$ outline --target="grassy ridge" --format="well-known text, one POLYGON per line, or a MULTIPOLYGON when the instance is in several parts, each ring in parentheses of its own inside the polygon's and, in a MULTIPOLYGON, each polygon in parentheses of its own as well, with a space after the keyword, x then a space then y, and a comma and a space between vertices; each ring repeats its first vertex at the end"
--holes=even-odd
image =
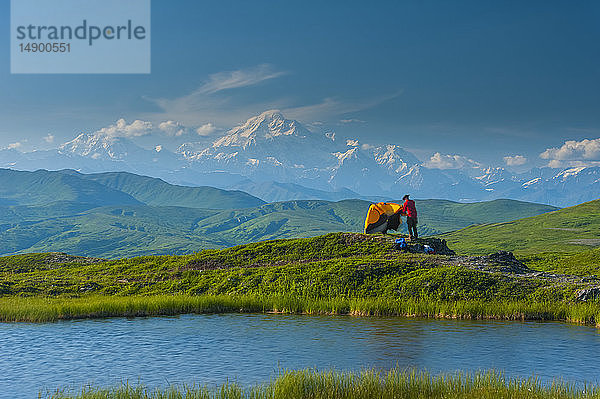
POLYGON ((570 384, 560 383, 544 384, 534 378, 506 378, 500 374, 492 372, 472 374, 445 374, 433 376, 425 372, 394 369, 384 373, 371 370, 355 373, 333 371, 319 372, 309 369, 305 370, 284 372, 270 383, 248 388, 242 388, 234 384, 226 384, 220 387, 211 388, 203 387, 171 387, 163 390, 159 389, 152 390, 140 386, 134 387, 126 385, 112 389, 84 388, 80 394, 73 396, 67 394, 57 393, 51 397, 55 399, 77 398, 82 399, 118 398, 123 399, 181 399, 186 398, 221 399, 232 398, 265 399, 269 398, 302 399, 388 399, 397 398, 414 399, 418 398, 443 399, 499 399, 503 398, 538 399, 583 399, 600 397, 600 388, 596 387, 577 388, 570 384))
POLYGON ((18 297, 0 298, 0 322, 45 322, 74 319, 116 317, 140 317, 196 313, 259 312, 271 312, 297 314, 328 314, 362 316, 396 316, 438 318, 471 319, 535 320, 544 321, 557 320, 585 324, 600 324, 600 305, 596 303, 582 303, 572 304, 557 302, 494 302, 478 300, 458 301, 440 301, 417 299, 383 298, 299 298, 291 295, 273 296, 241 295, 198 296, 180 295, 158 295, 154 296, 131 296, 127 297, 113 296, 94 296, 78 298, 54 298, 18 297))
MULTIPOLYGON (((599 323, 600 306, 596 303, 577 303, 575 299, 578 289, 589 287, 589 283, 575 279, 549 281, 534 276, 508 275, 493 268, 486 271, 465 266, 445 256, 403 253, 392 249, 393 238, 349 233, 332 233, 312 238, 268 241, 217 250, 206 250, 193 255, 143 257, 110 261, 75 257, 53 253, 20 255, 0 258, 0 319, 6 321, 48 321, 71 318, 166 315, 171 314, 242 311, 370 315, 403 315, 407 316, 561 320, 583 323, 599 323)), ((600 252, 590 254, 558 255, 547 254, 528 258, 527 263, 551 270, 558 263, 580 274, 593 271, 600 252)))
POLYGON ((600 277, 600 248, 591 249, 576 253, 541 253, 529 255, 524 255, 520 258, 532 269, 561 274, 570 274, 580 276, 595 276, 600 277))
POLYGON ((469 227, 440 236, 448 241, 449 246, 459 253, 472 254, 483 254, 502 250, 506 250, 521 254, 533 254, 543 252, 560 252, 573 253, 600 246, 600 199, 579 205, 540 215, 508 222, 469 227))
POLYGON ((312 238, 261 242, 220 250, 206 250, 194 255, 144 257, 88 264, 74 262, 62 264, 48 264, 48 254, 15 256, 0 259, 0 296, 65 296, 76 297, 84 295, 154 295, 175 294, 198 295, 253 295, 264 296, 291 295, 301 298, 411 298, 438 301, 478 300, 497 301, 534 301, 538 302, 569 301, 580 286, 576 284, 551 285, 540 279, 515 277, 508 279, 502 273, 490 273, 447 262, 447 258, 441 255, 407 254, 392 250, 392 240, 358 234, 332 233, 312 238))
POLYGON ((544 214, 559 209, 548 205, 503 199, 473 203, 458 203, 446 200, 435 200, 416 200, 419 214, 419 227, 423 234, 428 235, 452 231, 472 225, 491 223, 506 222, 529 216, 544 214))

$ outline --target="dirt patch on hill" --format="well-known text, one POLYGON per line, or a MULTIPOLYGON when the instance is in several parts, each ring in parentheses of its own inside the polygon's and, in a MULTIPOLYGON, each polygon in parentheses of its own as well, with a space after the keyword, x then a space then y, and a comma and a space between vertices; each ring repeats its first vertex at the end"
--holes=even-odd
POLYGON ((574 239, 576 240, 571 240, 567 242, 570 244, 580 245, 595 246, 600 246, 600 239, 574 239))
MULTIPOLYGON (((454 265, 461 265, 476 270, 501 273, 514 274, 524 274, 534 272, 517 259, 515 257, 511 252, 505 251, 500 251, 496 253, 484 256, 453 256, 449 257, 447 263, 454 265)), ((446 263, 446 261, 442 259, 442 263, 446 263)))
POLYGON ((93 264, 102 262, 106 261, 106 259, 90 257, 85 257, 69 255, 65 253, 48 253, 46 257, 44 258, 43 263, 48 264, 61 264, 70 263, 89 264, 93 264))

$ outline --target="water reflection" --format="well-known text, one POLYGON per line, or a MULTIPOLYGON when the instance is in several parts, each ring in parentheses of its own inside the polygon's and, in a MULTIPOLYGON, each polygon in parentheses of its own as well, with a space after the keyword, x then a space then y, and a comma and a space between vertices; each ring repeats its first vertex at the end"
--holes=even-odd
POLYGON ((0 391, 11 397, 33 397, 40 389, 70 386, 80 387, 84 384, 112 385, 121 381, 142 382, 151 386, 163 386, 174 383, 218 384, 228 379, 248 384, 269 380, 280 368, 296 369, 305 368, 355 370, 371 367, 386 369, 394 366, 424 368, 435 373, 445 371, 494 369, 503 370, 510 376, 530 376, 534 374, 546 380, 559 377, 576 382, 598 382, 600 367, 591 358, 600 348, 600 336, 595 328, 556 323, 438 320, 246 314, 227 314, 223 315, 188 315, 177 317, 72 321, 48 324, 0 324, 0 391))

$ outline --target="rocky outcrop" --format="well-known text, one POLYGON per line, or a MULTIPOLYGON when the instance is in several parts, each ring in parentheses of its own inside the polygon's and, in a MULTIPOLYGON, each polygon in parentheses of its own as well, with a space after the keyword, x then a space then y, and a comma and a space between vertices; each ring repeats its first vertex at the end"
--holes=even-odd
POLYGON ((407 246, 405 251, 411 253, 425 253, 425 244, 434 249, 434 254, 443 255, 455 255, 455 252, 447 246, 446 240, 435 238, 426 238, 420 239, 406 240, 407 246))
POLYGON ((531 270, 523 263, 516 259, 512 252, 504 251, 498 251, 496 253, 481 257, 484 262, 486 261, 490 264, 498 266, 498 271, 506 272, 507 273, 522 274, 531 272, 531 270))
POLYGON ((576 300, 581 301, 587 301, 600 299, 600 287, 594 287, 590 288, 582 289, 576 292, 575 297, 576 295, 576 300))

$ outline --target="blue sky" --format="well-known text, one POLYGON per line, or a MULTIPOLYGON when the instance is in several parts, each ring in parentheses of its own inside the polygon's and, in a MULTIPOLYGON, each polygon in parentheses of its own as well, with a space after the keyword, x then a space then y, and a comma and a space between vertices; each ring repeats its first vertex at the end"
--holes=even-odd
MULTIPOLYGON (((522 155, 531 166, 548 162, 564 148, 565 141, 575 141, 574 151, 586 152, 589 161, 600 161, 600 150, 589 156, 587 140, 600 138, 600 3, 592 1, 512 1, 492 2, 470 1, 360 1, 224 1, 152 1, 152 72, 148 75, 11 75, 8 56, 0 64, 0 148, 21 143, 20 149, 49 148, 69 140, 82 131, 94 132, 124 117, 128 124, 137 119, 158 124, 170 119, 193 129, 203 127, 203 135, 215 136, 258 113, 274 107, 316 130, 329 130, 373 144, 392 143, 402 145, 425 160, 434 153, 457 155, 500 166, 505 156, 522 155), (549 148, 558 149, 544 159, 538 156, 549 148)), ((0 0, 1 52, 9 55, 9 0, 0 0)))

